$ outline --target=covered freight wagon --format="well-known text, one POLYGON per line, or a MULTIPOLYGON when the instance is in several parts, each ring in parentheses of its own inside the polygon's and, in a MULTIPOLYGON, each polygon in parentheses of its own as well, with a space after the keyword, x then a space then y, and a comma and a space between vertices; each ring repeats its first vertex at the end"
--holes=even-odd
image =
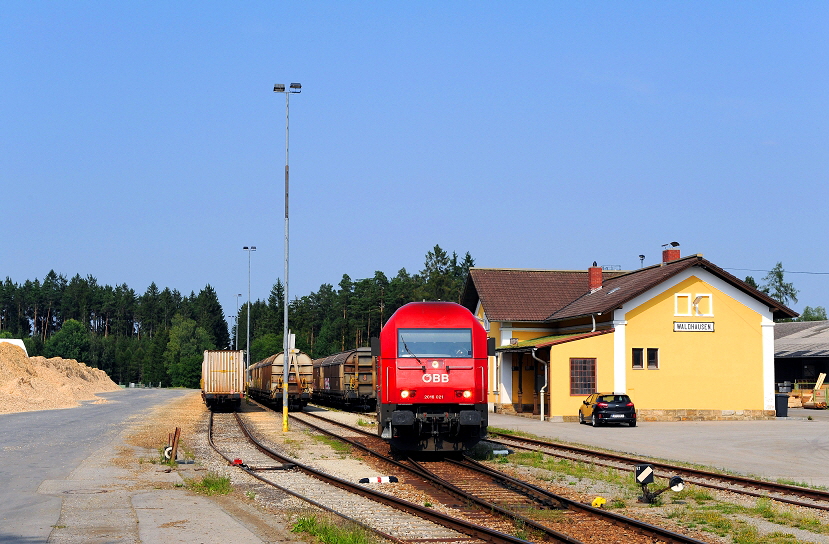
POLYGON ((376 409, 376 374, 375 361, 369 346, 331 355, 313 361, 314 382, 312 401, 319 404, 341 407, 349 410, 372 411, 376 409))
MULTIPOLYGON (((281 407, 283 403, 284 356, 281 352, 258 362, 251 367, 251 382, 248 388, 250 396, 260 401, 273 406, 281 407)), ((288 369, 288 402, 289 410, 301 410, 310 400, 312 385, 312 361, 307 354, 296 351, 290 354, 288 369)))
POLYGON ((212 409, 219 408, 238 409, 244 396, 245 386, 245 365, 244 350, 205 350, 203 356, 201 385, 202 389, 202 396, 208 408, 212 409))

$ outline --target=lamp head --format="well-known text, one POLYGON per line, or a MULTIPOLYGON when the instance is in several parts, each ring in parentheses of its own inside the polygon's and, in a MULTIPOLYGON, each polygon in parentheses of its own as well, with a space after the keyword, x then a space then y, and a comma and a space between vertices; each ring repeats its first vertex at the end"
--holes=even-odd
POLYGON ((684 482, 682 478, 678 476, 675 476, 670 479, 669 484, 671 490, 677 492, 681 492, 684 488, 684 482))

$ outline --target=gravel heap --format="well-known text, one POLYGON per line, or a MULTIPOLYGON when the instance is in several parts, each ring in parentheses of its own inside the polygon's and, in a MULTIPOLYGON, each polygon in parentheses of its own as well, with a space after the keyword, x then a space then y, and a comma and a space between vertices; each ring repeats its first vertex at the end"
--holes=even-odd
POLYGON ((80 401, 97 399, 95 393, 119 390, 119 386, 112 381, 104 371, 89 367, 72 359, 33 357, 27 357, 23 349, 9 343, 0 343, 0 403, 0 414, 39 410, 67 408, 78 406, 80 401))

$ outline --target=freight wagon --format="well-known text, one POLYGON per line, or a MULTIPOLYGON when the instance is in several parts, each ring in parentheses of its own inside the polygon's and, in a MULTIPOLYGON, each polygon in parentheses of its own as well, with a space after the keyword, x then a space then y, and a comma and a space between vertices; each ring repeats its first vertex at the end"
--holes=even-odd
POLYGON ((245 365, 244 350, 205 350, 203 356, 201 385, 203 399, 209 409, 223 408, 228 409, 238 409, 244 396, 245 382, 245 365))
POLYGON ((331 355, 313 361, 313 384, 312 399, 314 403, 342 408, 347 410, 360 411, 373 411, 376 407, 376 371, 374 358, 369 347, 364 347, 331 355))
MULTIPOLYGON (((251 367, 251 381, 248 387, 248 392, 251 397, 259 401, 280 409, 283 405, 284 356, 281 352, 258 362, 251 367)), ((289 372, 288 381, 288 409, 297 412, 307 405, 311 396, 313 374, 312 361, 307 354, 300 352, 290 353, 288 368, 289 372)))

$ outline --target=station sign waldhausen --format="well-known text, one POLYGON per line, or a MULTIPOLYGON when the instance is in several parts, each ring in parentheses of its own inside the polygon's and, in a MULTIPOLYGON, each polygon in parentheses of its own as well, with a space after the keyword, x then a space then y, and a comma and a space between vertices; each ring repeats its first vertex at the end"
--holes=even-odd
POLYGON ((673 331, 676 332, 714 332, 714 322, 676 322, 675 320, 673 331))

